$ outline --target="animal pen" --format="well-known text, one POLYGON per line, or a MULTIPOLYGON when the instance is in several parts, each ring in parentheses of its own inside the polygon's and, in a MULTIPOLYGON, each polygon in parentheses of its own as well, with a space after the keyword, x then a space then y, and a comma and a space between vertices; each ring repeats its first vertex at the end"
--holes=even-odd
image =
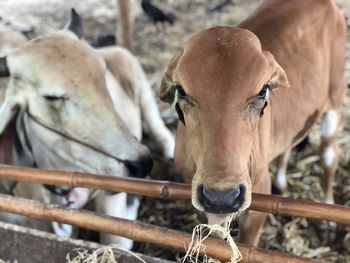
MULTIPOLYGON (((133 221, 100 215, 96 213, 80 210, 74 210, 7 195, 0 194, 0 210, 43 220, 56 221, 98 231, 122 236, 137 241, 146 242, 156 244, 180 251, 185 252, 191 240, 190 234, 137 221, 133 221)), ((124 178, 75 172, 63 172, 29 168, 24 168, 1 165, 0 170, 0 179, 12 180, 45 184, 72 187, 81 187, 118 192, 124 192, 151 197, 171 199, 190 199, 191 191, 190 185, 163 181, 136 179, 124 178)), ((350 208, 345 206, 324 204, 308 201, 254 193, 250 209, 263 212, 305 217, 312 219, 332 221, 341 224, 350 225, 350 208)), ((319 260, 311 259, 240 244, 237 245, 242 255, 242 262, 324 262, 319 260)), ((208 237, 199 253, 226 262, 231 258, 231 251, 226 241, 208 237)))

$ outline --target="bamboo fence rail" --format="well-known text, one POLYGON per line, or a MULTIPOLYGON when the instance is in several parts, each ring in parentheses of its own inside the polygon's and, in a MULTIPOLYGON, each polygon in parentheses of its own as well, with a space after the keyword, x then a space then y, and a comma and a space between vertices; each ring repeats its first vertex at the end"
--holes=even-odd
MULTIPOLYGON (((94 230, 122 236, 137 241, 152 243, 168 247, 185 253, 187 245, 191 242, 191 235, 187 233, 147 224, 139 221, 134 221, 106 216, 102 216, 92 212, 81 210, 74 210, 41 203, 36 201, 0 194, 0 211, 15 213, 33 218, 60 222, 94 230)), ((257 263, 286 262, 300 263, 307 262, 313 263, 324 262, 319 260, 309 259, 278 252, 271 251, 242 244, 237 244, 243 257, 241 263, 246 263, 253 262, 257 263)), ((201 253, 205 252, 209 256, 224 261, 230 260, 231 251, 226 242, 226 241, 213 238, 208 238, 203 244, 207 247, 201 253)))
MULTIPOLYGON (((112 191, 117 191, 147 196, 177 199, 190 199, 191 193, 190 185, 164 181, 148 180, 97 175, 75 172, 62 172, 39 169, 0 165, 0 179, 6 179, 64 186, 73 187, 82 187, 112 191)), ((327 220, 342 224, 350 224, 350 207, 336 205, 332 205, 303 200, 298 200, 277 196, 253 193, 252 203, 249 209, 276 214, 280 214, 292 216, 297 216, 320 220, 327 220)))

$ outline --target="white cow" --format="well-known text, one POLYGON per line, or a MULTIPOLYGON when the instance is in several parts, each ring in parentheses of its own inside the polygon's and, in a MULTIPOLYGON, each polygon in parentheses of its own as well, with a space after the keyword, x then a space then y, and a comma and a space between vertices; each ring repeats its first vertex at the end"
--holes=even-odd
MULTIPOLYGON (((13 117, 17 115, 17 131, 25 157, 30 157, 35 165, 40 168, 71 171, 78 171, 124 177, 127 176, 142 177, 148 174, 152 168, 152 160, 148 149, 139 143, 142 133, 142 126, 146 127, 151 134, 161 144, 165 157, 173 158, 174 138, 162 121, 150 86, 138 61, 125 49, 117 47, 95 50, 81 39, 83 30, 79 16, 72 9, 71 17, 64 30, 42 37, 36 38, 0 59, 0 77, 9 77, 10 79, 0 111, 0 134, 4 131, 7 125, 13 117)), ((102 192, 96 198, 96 210, 113 216, 136 219, 139 199, 122 193, 114 194, 102 192)), ((81 208, 91 197, 91 191, 83 188, 74 188, 67 197, 70 207, 81 208)), ((131 248, 132 241, 118 237, 104 234, 100 236, 103 243, 119 243, 126 248, 131 248)), ((71 229, 67 225, 54 224, 55 231, 70 235, 71 229)))

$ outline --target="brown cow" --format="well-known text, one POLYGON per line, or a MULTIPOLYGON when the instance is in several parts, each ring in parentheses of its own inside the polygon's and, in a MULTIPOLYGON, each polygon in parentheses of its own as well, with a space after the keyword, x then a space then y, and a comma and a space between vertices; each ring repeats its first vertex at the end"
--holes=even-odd
MULTIPOLYGON (((343 17, 332 0, 297 0, 293 1, 277 0, 265 0, 253 14, 236 27, 217 27, 206 29, 195 34, 189 39, 183 51, 172 59, 166 70, 161 86, 160 97, 167 102, 176 102, 176 108, 181 122, 178 126, 175 151, 176 164, 188 182, 192 181, 192 203, 198 210, 206 212, 210 223, 224 223, 230 213, 239 213, 250 207, 252 192, 269 194, 271 186, 268 170, 268 162, 284 153, 303 139, 308 133, 313 125, 321 118, 322 147, 321 154, 327 180, 326 197, 332 202, 331 182, 337 166, 338 154, 335 140, 343 101, 346 90, 344 75, 344 61, 346 26, 343 17)), ((253 244, 257 244, 266 215, 262 213, 249 211, 241 220, 241 241, 253 244)))

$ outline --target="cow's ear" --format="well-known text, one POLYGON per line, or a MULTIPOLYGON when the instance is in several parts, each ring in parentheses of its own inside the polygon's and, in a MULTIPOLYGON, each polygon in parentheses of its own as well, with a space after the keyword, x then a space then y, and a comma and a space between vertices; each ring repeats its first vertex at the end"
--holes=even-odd
POLYGON ((175 79, 174 77, 176 68, 179 60, 182 54, 182 52, 172 58, 166 69, 162 79, 160 88, 159 97, 162 101, 169 103, 171 103, 174 101, 175 93, 175 79))
POLYGON ((67 21, 65 26, 64 29, 72 31, 80 40, 83 36, 83 27, 81 18, 74 8, 72 8, 71 11, 69 20, 67 21))
POLYGON ((290 86, 287 75, 286 74, 284 70, 277 62, 274 57, 271 53, 267 51, 263 51, 263 53, 270 68, 270 72, 272 73, 271 78, 270 80, 273 85, 276 85, 276 87, 288 87, 290 86))
POLYGON ((7 64, 7 60, 6 56, 4 57, 0 57, 0 78, 4 77, 8 77, 10 76, 10 72, 8 67, 7 64))

